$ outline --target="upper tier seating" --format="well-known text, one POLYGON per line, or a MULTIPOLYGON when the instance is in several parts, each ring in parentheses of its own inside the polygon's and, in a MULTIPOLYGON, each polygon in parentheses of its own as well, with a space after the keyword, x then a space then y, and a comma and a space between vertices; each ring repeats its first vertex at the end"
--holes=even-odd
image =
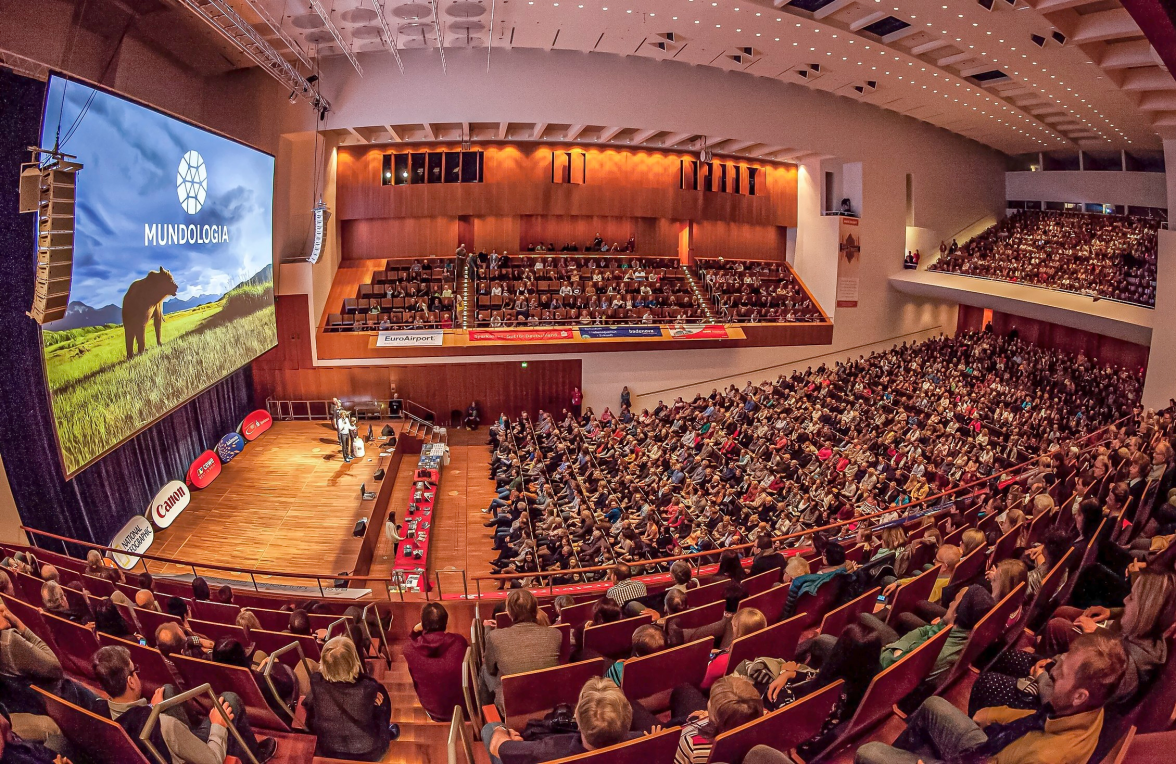
POLYGON ((709 259, 698 261, 698 269, 712 304, 711 310, 727 322, 767 323, 772 322, 807 322, 824 320, 824 316, 805 292, 792 269, 787 263, 709 259))
POLYGON ((931 270, 1041 286, 1056 290, 1079 293, 1153 307, 1155 300, 1158 219, 1139 217, 1030 210, 1016 213, 959 247, 954 245, 927 269, 931 270))
POLYGON ((476 296, 477 322, 480 326, 517 326, 607 324, 658 324, 704 321, 709 316, 697 302, 687 270, 674 258, 618 257, 607 254, 575 256, 537 254, 511 256, 505 265, 479 264, 473 292, 476 296))
POLYGON ((326 328, 330 330, 352 330, 369 331, 396 328, 431 329, 452 328, 455 324, 455 316, 458 272, 454 269, 454 258, 420 258, 411 260, 388 260, 384 269, 373 272, 370 283, 359 285, 355 298, 345 298, 340 313, 328 316, 326 328))

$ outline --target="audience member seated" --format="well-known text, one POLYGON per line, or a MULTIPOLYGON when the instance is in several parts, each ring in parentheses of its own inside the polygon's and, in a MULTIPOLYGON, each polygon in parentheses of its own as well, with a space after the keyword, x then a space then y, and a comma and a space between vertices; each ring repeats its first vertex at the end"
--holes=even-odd
POLYGON ((1127 660, 1121 643, 1113 635, 1098 633, 1080 636, 1050 670, 1053 686, 1051 703, 1035 711, 1001 707, 982 708, 972 719, 941 696, 928 698, 906 721, 908 725, 892 746, 877 741, 864 744, 857 751, 854 764, 935 764, 960 761, 993 761, 999 764, 1085 764, 1094 752, 1104 721, 1104 705, 1113 697, 1124 672, 1127 660))
POLYGON ((496 703, 501 707, 502 699, 501 677, 508 675, 552 667, 558 664, 563 637, 558 630, 538 622, 540 615, 537 601, 532 593, 525 589, 516 589, 509 594, 506 601, 506 611, 512 622, 510 626, 489 631, 486 636, 482 678, 486 686, 494 695, 496 703))
POLYGON ((399 737, 399 726, 390 723, 391 703, 385 688, 365 672, 355 645, 348 636, 331 638, 322 648, 320 670, 311 675, 311 693, 302 701, 307 714, 307 727, 318 736, 316 755, 360 761, 378 761, 382 759, 391 741, 399 737))
MULTIPOLYGON (((152 742, 162 742, 173 760, 195 764, 223 764, 227 755, 244 756, 236 737, 228 733, 227 726, 233 724, 248 750, 260 764, 273 758, 278 747, 274 738, 257 739, 252 730, 242 701, 235 693, 225 692, 218 697, 229 714, 226 720, 216 707, 198 721, 190 720, 185 706, 176 706, 160 716, 152 742)), ((141 684, 129 651, 125 647, 108 646, 97 650, 93 660, 94 672, 103 691, 107 694, 110 716, 124 728, 133 740, 137 740, 148 719, 153 706, 180 693, 174 685, 160 687, 150 700, 143 697, 141 684)))
POLYGON ((630 731, 633 721, 633 708, 618 686, 607 678, 594 678, 587 681, 581 690, 573 718, 579 732, 549 735, 536 740, 526 741, 519 732, 509 729, 499 722, 488 723, 482 730, 481 738, 485 744, 492 764, 535 764, 562 759, 622 743, 640 735, 630 731))
POLYGON ((455 707, 464 707, 463 691, 463 660, 470 643, 462 634, 447 633, 448 613, 442 604, 434 602, 422 606, 420 621, 410 633, 410 642, 404 646, 403 653, 420 703, 431 718, 437 721, 450 721, 455 707))
POLYGON ((1048 287, 1052 289, 1109 298, 1151 307, 1155 301, 1158 220, 1140 217, 1028 210, 1012 215, 933 263, 928 269, 1048 287))
POLYGON ((704 320, 707 314, 697 303, 684 269, 679 260, 668 258, 598 258, 591 256, 536 256, 518 258, 508 266, 504 264, 479 266, 473 290, 476 294, 476 317, 478 325, 490 327, 605 324, 654 324, 704 320))
POLYGON ((704 702, 700 692, 696 698, 702 710, 691 713, 682 730, 678 749, 673 764, 706 764, 715 740, 718 735, 754 720, 763 715, 764 709, 762 698, 752 683, 744 678, 736 676, 723 676, 710 687, 709 699, 704 702))

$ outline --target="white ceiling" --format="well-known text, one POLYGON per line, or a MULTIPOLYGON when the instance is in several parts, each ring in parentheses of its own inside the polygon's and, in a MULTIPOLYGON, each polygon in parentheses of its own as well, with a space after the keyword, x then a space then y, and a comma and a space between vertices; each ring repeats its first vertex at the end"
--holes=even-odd
MULTIPOLYGON (((792 82, 872 104, 937 125, 1010 154, 1058 150, 1127 150, 1159 148, 1161 135, 1176 136, 1176 82, 1161 64, 1140 29, 1116 0, 994 0, 991 11, 974 0, 801 0, 778 7, 768 0, 228 0, 281 55, 307 74, 320 57, 347 56, 361 77, 363 60, 374 54, 399 57, 399 50, 439 46, 483 49, 492 68, 494 51, 509 48, 564 49, 673 60, 792 82)), ((445 67, 443 49, 434 65, 445 67)), ((658 125, 641 125, 656 136, 658 125)))

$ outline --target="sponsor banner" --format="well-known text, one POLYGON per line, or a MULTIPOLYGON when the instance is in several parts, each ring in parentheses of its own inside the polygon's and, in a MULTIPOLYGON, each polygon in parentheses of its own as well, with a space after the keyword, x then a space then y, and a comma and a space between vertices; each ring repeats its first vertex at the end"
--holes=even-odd
POLYGON ((239 433, 233 432, 226 435, 220 440, 215 449, 217 455, 222 464, 226 464, 242 452, 246 444, 245 440, 239 433))
POLYGON ((124 570, 131 570, 139 561, 137 554, 145 553, 154 542, 154 533, 151 525, 145 517, 140 515, 133 518, 117 533, 108 546, 123 551, 110 553, 116 564, 124 570))
POLYGON ((244 419, 239 428, 241 434, 248 443, 254 440, 271 427, 272 423, 272 417, 266 410, 255 410, 244 419))
POLYGON ((729 339, 731 335, 725 325, 674 325, 669 327, 670 337, 674 339, 729 339))
POLYGON ((439 330, 431 331, 380 331, 377 336, 376 347, 442 346, 445 332, 439 330))
POLYGON ((837 274, 836 308, 857 308, 860 282, 859 273, 861 254, 861 237, 858 218, 840 217, 839 229, 838 266, 837 274))
POLYGON ((642 338, 651 339, 663 339, 662 328, 653 326, 624 326, 608 327, 600 326, 598 327, 580 327, 578 331, 582 339, 642 338))
POLYGON ((169 527, 175 519, 190 503, 191 493, 186 484, 177 480, 173 480, 164 486, 153 499, 149 507, 148 514, 157 527, 161 529, 169 527))
POLYGON ((201 489, 206 487, 218 477, 221 471, 221 463, 214 451, 208 450, 203 453, 192 463, 187 472, 188 481, 194 488, 201 489))
POLYGON ((513 329, 511 330, 470 330, 468 333, 470 341, 481 342, 527 342, 550 341, 568 341, 576 339, 574 329, 513 329))

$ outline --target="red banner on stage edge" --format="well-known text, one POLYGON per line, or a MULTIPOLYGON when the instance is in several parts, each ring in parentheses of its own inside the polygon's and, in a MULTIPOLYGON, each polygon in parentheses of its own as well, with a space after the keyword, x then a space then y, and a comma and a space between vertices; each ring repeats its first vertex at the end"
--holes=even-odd
POLYGON ((674 339, 726 339, 730 336, 725 325, 675 325, 668 328, 670 337, 674 339))
POLYGON ((469 341, 533 342, 538 341, 571 340, 575 339, 574 329, 520 329, 518 330, 469 330, 469 341))
POLYGON ((214 451, 208 450, 201 454, 190 466, 187 473, 188 480, 194 488, 201 489, 206 487, 221 474, 221 463, 214 451))
POLYGON ((252 412, 243 420, 239 428, 242 436, 248 441, 253 441, 272 426, 272 416, 265 410, 258 409, 252 412))

